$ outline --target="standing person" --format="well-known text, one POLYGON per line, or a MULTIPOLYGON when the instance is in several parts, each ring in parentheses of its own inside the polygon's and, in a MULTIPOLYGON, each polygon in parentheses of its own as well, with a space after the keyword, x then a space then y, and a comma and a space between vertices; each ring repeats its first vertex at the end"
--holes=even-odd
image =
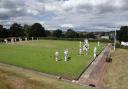
POLYGON ((34 37, 32 37, 32 42, 34 39, 34 37))
POLYGON ((68 50, 67 48, 64 52, 64 60, 67 61, 68 59, 68 50))
POLYGON ((88 47, 85 47, 86 55, 88 55, 88 47))
POLYGON ((59 52, 57 50, 55 53, 55 60, 58 61, 59 59, 59 52))
POLYGON ((83 44, 83 51, 87 52, 86 53, 87 56, 88 53, 89 47, 86 43, 84 46, 83 44))
POLYGON ((80 48, 79 51, 79 55, 82 55, 82 48, 80 48))
POLYGON ((26 36, 25 39, 26 42, 28 40, 26 36))
POLYGON ((82 42, 80 40, 80 49, 82 46, 82 42))
POLYGON ((6 40, 5 38, 4 40, 7 45, 8 41, 7 38, 6 40))
POLYGON ((16 38, 14 38, 14 42, 16 42, 16 38))
POLYGON ((87 45, 88 50, 89 50, 89 46, 90 46, 88 42, 87 45))
POLYGON ((98 40, 98 46, 100 46, 100 42, 98 40))
POLYGON ((19 42, 22 42, 22 38, 19 37, 19 42))
POLYGON ((94 60, 96 57, 97 49, 98 48, 94 47, 94 60))
POLYGON ((84 45, 87 44, 88 44, 88 39, 85 39, 84 41, 84 45))
POLYGON ((89 51, 89 44, 88 39, 85 39, 84 42, 84 47, 85 45, 88 49, 89 51))
POLYGON ((14 43, 14 39, 12 37, 11 39, 11 43, 14 43))

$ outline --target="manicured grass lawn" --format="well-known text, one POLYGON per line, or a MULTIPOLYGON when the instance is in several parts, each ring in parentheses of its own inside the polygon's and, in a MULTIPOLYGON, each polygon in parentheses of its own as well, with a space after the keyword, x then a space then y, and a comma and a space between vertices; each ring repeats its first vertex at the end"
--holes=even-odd
MULTIPOLYGON (((97 43, 92 42, 92 44, 90 41, 90 48, 89 55, 81 55, 83 56, 78 55, 79 51, 79 41, 67 41, 49 40, 39 40, 37 41, 20 42, 13 44, 0 44, 0 61, 6 63, 15 65, 23 67, 32 69, 46 73, 56 75, 62 76, 62 77, 70 79, 77 79, 81 73, 93 58, 93 50, 94 46, 97 46, 97 43), (65 49, 69 48, 69 54, 71 58, 69 61, 65 62, 64 59, 64 55, 63 53, 65 49), (60 53, 60 61, 56 62, 54 57, 54 53, 55 51, 59 51, 60 53)), ((97 47, 98 51, 99 54, 103 48, 104 48, 105 44, 100 44, 100 47, 97 47)))

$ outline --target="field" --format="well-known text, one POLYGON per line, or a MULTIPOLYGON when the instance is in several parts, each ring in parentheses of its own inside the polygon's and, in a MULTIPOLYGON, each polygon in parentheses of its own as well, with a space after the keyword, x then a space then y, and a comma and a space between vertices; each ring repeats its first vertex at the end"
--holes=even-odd
POLYGON ((111 55, 112 57, 112 63, 109 64, 109 70, 107 72, 105 82, 105 86, 106 88, 104 89, 128 89, 128 49, 116 49, 116 51, 111 53, 113 54, 111 55))
MULTIPOLYGON (((78 55, 79 51, 79 41, 66 41, 48 40, 40 40, 36 41, 20 42, 18 42, 14 44, 0 44, 0 62, 6 63, 18 66, 35 70, 45 73, 51 74, 64 77, 64 78, 71 79, 77 79, 80 75, 81 73, 90 62, 93 58, 93 50, 94 46, 97 46, 97 43, 92 42, 92 44, 90 41, 90 49, 89 54, 88 56, 84 54, 82 56, 78 55), (70 60, 66 62, 64 61, 64 57, 63 53, 65 49, 69 48, 67 49, 69 49, 70 60), (54 53, 55 51, 59 51, 60 53, 60 61, 56 62, 54 57, 54 53)), ((103 48, 104 48, 105 44, 100 44, 100 47, 97 47, 98 52, 96 53, 98 54, 100 53, 103 48)))

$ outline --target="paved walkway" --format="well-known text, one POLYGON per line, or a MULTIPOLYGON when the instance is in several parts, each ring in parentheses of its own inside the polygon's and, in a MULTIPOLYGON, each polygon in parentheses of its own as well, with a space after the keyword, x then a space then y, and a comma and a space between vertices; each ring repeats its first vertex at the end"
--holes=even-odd
POLYGON ((95 87, 98 89, 103 89, 104 87, 104 76, 107 70, 107 64, 109 64, 105 61, 106 59, 107 57, 108 59, 109 53, 110 51, 112 46, 110 45, 112 44, 108 44, 108 45, 103 51, 95 60, 93 63, 92 61, 92 63, 89 67, 82 75, 78 81, 79 84, 83 85, 87 85, 95 87))

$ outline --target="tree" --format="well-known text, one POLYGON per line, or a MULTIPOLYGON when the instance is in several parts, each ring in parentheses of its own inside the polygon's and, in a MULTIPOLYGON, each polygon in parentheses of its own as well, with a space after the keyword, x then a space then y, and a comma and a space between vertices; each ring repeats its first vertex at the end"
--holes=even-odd
POLYGON ((68 29, 66 33, 65 32, 65 37, 70 38, 77 38, 78 37, 78 33, 72 30, 73 29, 68 29))
POLYGON ((59 37, 57 38, 62 37, 62 30, 58 29, 54 31, 53 32, 53 36, 57 37, 59 37))
POLYGON ((10 28, 11 36, 14 37, 24 36, 24 31, 21 25, 17 23, 13 23, 15 24, 12 24, 10 28))
POLYGON ((51 32, 48 30, 46 30, 45 33, 47 37, 50 36, 51 36, 51 32))
POLYGON ((5 38, 9 36, 9 29, 3 28, 2 35, 3 38, 5 38))
POLYGON ((24 26, 24 32, 25 36, 30 37, 31 37, 31 26, 27 25, 26 23, 24 26))
POLYGON ((91 32, 87 34, 86 37, 87 38, 91 38, 96 39, 96 37, 93 32, 91 32))
POLYGON ((86 38, 87 36, 87 32, 80 32, 79 34, 78 32, 79 38, 86 38))
POLYGON ((5 28, 3 28, 3 25, 0 25, 0 38, 4 38, 8 37, 8 30, 5 28))
POLYGON ((122 26, 118 32, 117 30, 117 38, 121 43, 121 41, 125 41, 128 42, 128 26, 122 26))
POLYGON ((45 28, 43 27, 42 26, 40 23, 34 23, 31 27, 30 32, 30 36, 37 37, 45 37, 46 36, 45 32, 45 28))
POLYGON ((4 29, 3 28, 3 25, 0 25, 0 30, 4 29))
POLYGON ((4 38, 2 37, 3 33, 2 35, 3 29, 3 25, 0 25, 0 38, 4 38))

